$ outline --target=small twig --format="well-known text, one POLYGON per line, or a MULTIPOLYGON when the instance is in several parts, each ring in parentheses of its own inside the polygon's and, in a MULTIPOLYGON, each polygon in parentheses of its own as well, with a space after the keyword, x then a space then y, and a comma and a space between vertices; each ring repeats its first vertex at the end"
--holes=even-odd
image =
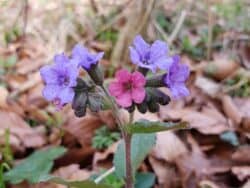
POLYGON ((115 167, 113 167, 111 168, 101 175, 94 180, 94 181, 97 185, 99 183, 105 178, 109 175, 113 173, 115 171, 115 167))
POLYGON ((211 4, 210 0, 207 0, 208 16, 208 35, 207 50, 207 60, 210 60, 211 58, 212 40, 213 36, 213 28, 214 22, 213 15, 211 9, 211 4))
POLYGON ((171 45, 177 36, 185 20, 187 15, 191 8, 193 3, 193 0, 190 0, 188 7, 186 9, 182 10, 181 14, 173 31, 170 35, 170 36, 167 41, 170 47, 171 45))
POLYGON ((168 41, 168 37, 166 33, 158 23, 156 20, 153 20, 153 24, 158 32, 159 32, 165 41, 168 41))
POLYGON ((22 34, 23 32, 23 38, 25 38, 27 25, 28 21, 28 2, 29 4, 28 0, 24 0, 23 11, 23 29, 22 34))
POLYGON ((181 27, 183 24, 185 20, 187 14, 187 10, 182 10, 181 14, 173 31, 167 41, 168 41, 168 43, 171 47, 171 45, 177 36, 177 35, 179 32, 181 28, 181 27))

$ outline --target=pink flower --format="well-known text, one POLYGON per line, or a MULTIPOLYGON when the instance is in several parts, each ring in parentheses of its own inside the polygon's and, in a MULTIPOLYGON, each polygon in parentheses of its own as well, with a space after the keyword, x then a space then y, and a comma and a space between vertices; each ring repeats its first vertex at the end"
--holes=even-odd
POLYGON ((134 102, 138 104, 142 103, 145 97, 146 93, 144 87, 146 83, 145 77, 139 72, 137 72, 131 73, 124 69, 117 71, 115 75, 116 79, 116 81, 112 82, 109 86, 109 91, 111 95, 115 97, 117 103, 121 106, 125 108, 130 107, 133 103, 134 102))

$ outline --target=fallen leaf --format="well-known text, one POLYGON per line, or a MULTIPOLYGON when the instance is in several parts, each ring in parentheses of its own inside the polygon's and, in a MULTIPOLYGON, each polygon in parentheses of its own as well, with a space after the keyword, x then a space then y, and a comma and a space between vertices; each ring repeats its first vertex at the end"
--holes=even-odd
POLYGON ((250 166, 234 166, 236 167, 232 167, 232 171, 238 178, 238 179, 242 181, 248 178, 250 178, 250 166))
POLYGON ((242 119, 242 115, 239 111, 237 106, 234 103, 231 97, 227 95, 223 95, 221 98, 223 109, 225 113, 228 117, 228 118, 232 119, 233 122, 238 125, 240 124, 242 119))
POLYGON ((7 102, 7 98, 9 94, 8 90, 3 86, 0 86, 0 108, 7 108, 8 107, 7 102))
POLYGON ((205 77, 200 76, 196 78, 195 82, 195 86, 196 86, 202 90, 203 92, 212 97, 216 97, 217 95, 220 91, 220 85, 217 83, 210 79, 205 77))
POLYGON ((43 146, 46 142, 45 137, 45 132, 42 133, 39 131, 30 127, 21 117, 16 114, 12 112, 2 111, 0 111, 0 119, 5 123, 0 124, 0 130, 4 130, 9 129, 10 131, 10 135, 14 135, 10 137, 10 143, 15 143, 19 145, 13 145, 16 149, 25 147, 30 148, 35 148, 43 146), (14 141, 13 138, 17 138, 20 142, 14 141))
POLYGON ((177 170, 175 167, 175 166, 169 164, 163 161, 156 159, 153 157, 149 157, 149 161, 152 166, 153 169, 155 174, 156 174, 158 181, 161 187, 167 188, 180 187, 180 179, 178 176, 177 170))
POLYGON ((249 156, 250 150, 250 146, 248 145, 244 145, 246 146, 241 146, 237 148, 237 149, 232 155, 232 159, 237 162, 246 163, 250 163, 250 154, 249 156))
POLYGON ((225 131, 230 130, 230 128, 227 121, 223 115, 215 108, 211 106, 204 106, 201 110, 200 112, 195 109, 188 107, 181 109, 170 109, 164 113, 170 120, 173 119, 173 120, 180 119, 180 120, 188 122, 191 128, 197 129, 200 132, 204 134, 220 134, 224 132, 225 131))
POLYGON ((240 66, 239 63, 238 63, 235 61, 226 57, 215 57, 215 59, 213 62, 209 62, 205 68, 204 71, 206 74, 218 80, 223 80, 237 71, 240 66))
POLYGON ((168 131, 164 131, 166 132, 161 132, 157 133, 156 141, 156 145, 154 147, 152 151, 152 156, 153 156, 158 159, 164 160, 168 162, 174 162, 179 156, 187 153, 188 151, 186 148, 186 147, 182 141, 172 132, 168 131))

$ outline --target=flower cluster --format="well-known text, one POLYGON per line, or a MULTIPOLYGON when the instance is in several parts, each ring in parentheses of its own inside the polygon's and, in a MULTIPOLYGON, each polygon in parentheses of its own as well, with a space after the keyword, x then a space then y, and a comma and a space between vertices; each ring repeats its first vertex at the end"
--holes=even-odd
POLYGON ((157 88, 160 87, 165 87, 169 88, 172 94, 173 98, 178 98, 186 96, 190 93, 189 92, 185 85, 185 81, 186 81, 189 75, 189 68, 185 65, 180 63, 180 59, 178 55, 172 56, 168 56, 168 48, 167 44, 162 41, 157 40, 153 43, 151 45, 144 41, 142 37, 138 35, 135 38, 133 42, 133 46, 129 47, 130 51, 130 56, 132 63, 138 66, 138 73, 137 71, 131 74, 125 70, 121 70, 117 72, 116 76, 116 81, 110 84, 109 88, 110 94, 116 98, 116 102, 122 107, 126 108, 130 111, 134 111, 135 107, 142 113, 144 113, 148 110, 151 112, 157 112, 159 109, 159 105, 167 105, 170 101, 170 97, 157 88), (148 71, 152 71, 153 76, 149 78, 146 78, 148 71), (166 73, 160 75, 156 74, 157 69, 166 73))
MULTIPOLYGON (((159 105, 165 105, 169 103, 170 97, 160 90, 159 87, 168 87, 174 99, 186 96, 190 93, 184 84, 189 76, 189 68, 185 65, 180 63, 180 59, 177 55, 169 57, 167 44, 163 41, 157 40, 151 44, 147 43, 139 34, 133 41, 133 46, 129 46, 131 62, 138 67, 137 71, 131 73, 124 69, 118 70, 115 75, 116 80, 110 83, 109 88, 110 95, 114 97, 117 104, 131 112, 136 108, 143 114, 148 110, 151 112, 157 112, 159 109, 159 105), (153 76, 147 77, 149 71, 153 72, 153 76), (156 74, 157 70, 161 70, 162 74, 156 74)), ((72 50, 71 57, 66 56, 64 53, 56 55, 54 59, 55 64, 43 66, 40 71, 42 78, 46 85, 43 91, 43 95, 47 100, 53 102, 59 110, 67 103, 71 103, 77 117, 85 115, 87 106, 93 112, 99 111, 102 107, 102 95, 97 91, 96 86, 103 88, 103 74, 98 65, 104 54, 102 51, 96 54, 91 53, 84 47, 78 44, 72 50), (94 84, 88 83, 79 77, 79 69, 81 68, 86 71, 94 84)))
MULTIPOLYGON (((46 85, 43 91, 43 95, 47 100, 52 102, 58 108, 56 109, 61 109, 65 105, 72 102, 72 108, 74 109, 77 116, 81 116, 85 114, 87 103, 91 111, 97 111, 97 107, 92 107, 97 105, 99 110, 100 105, 92 104, 96 102, 93 98, 93 94, 94 92, 92 87, 87 85, 84 81, 79 78, 79 69, 81 68, 87 71, 91 77, 97 85, 101 85, 103 81, 103 77, 102 74, 98 74, 98 72, 101 72, 98 67, 99 60, 103 57, 104 53, 102 52, 95 54, 90 53, 87 49, 78 44, 72 49, 72 55, 70 58, 63 53, 54 56, 54 64, 50 65, 46 65, 40 69, 40 73, 42 78, 46 85), (95 101, 92 103, 89 101, 95 101)), ((96 101, 100 101, 99 99, 96 101)))

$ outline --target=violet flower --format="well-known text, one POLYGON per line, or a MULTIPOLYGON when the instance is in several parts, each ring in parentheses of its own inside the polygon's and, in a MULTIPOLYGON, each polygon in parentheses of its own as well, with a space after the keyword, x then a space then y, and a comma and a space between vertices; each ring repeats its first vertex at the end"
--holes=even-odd
POLYGON ((144 88, 146 81, 144 76, 139 72, 129 73, 127 70, 124 69, 117 71, 115 75, 117 81, 112 82, 109 86, 109 91, 111 95, 115 97, 116 101, 120 106, 125 108, 130 107, 133 103, 134 102, 138 104, 142 103, 145 97, 146 93, 144 88))
POLYGON ((183 97, 189 95, 189 91, 186 86, 185 83, 185 82, 189 76, 189 69, 187 65, 179 63, 180 61, 180 57, 176 55, 176 56, 173 57, 173 62, 169 68, 168 73, 164 76, 163 81, 166 86, 170 89, 172 94, 174 98, 178 98, 183 97))
POLYGON ((93 54, 89 52, 87 48, 84 47, 79 44, 76 44, 73 49, 72 52, 72 58, 79 62, 79 66, 83 67, 86 71, 90 70, 92 65, 96 65, 103 56, 104 54, 104 52, 100 52, 96 54, 93 54))
POLYGON ((40 73, 42 78, 46 85, 42 92, 44 97, 49 101, 51 101, 55 104, 58 109, 61 109, 63 105, 72 102, 74 95, 73 87, 77 84, 76 80, 78 75, 78 71, 77 64, 74 60, 70 60, 67 56, 62 53, 63 54, 59 54, 54 57, 54 61, 55 63, 51 65, 46 65, 40 69, 40 73))
POLYGON ((137 65, 142 68, 151 70, 154 74, 156 72, 157 68, 165 70, 169 68, 169 67, 173 61, 172 58, 167 55, 168 53, 168 47, 166 43, 162 41, 158 40, 157 40, 151 45, 144 41, 142 37, 139 35, 137 35, 134 40, 133 43, 134 47, 129 47, 130 51, 130 56, 132 63, 137 65))

